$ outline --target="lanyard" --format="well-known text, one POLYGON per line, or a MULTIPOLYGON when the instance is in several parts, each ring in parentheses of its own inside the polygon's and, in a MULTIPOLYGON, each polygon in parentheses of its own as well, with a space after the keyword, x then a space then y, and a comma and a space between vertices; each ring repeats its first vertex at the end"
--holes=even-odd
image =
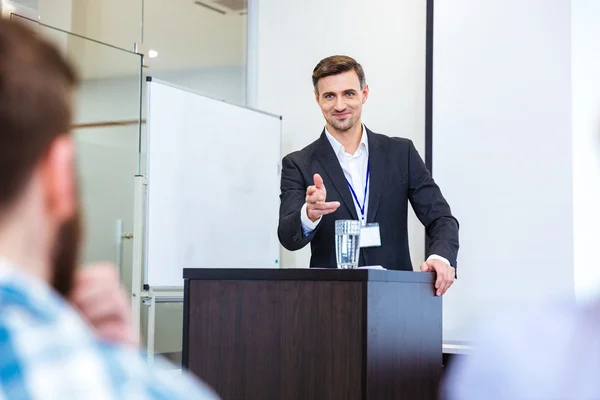
POLYGON ((362 206, 361 205, 356 193, 349 181, 347 179, 347 183, 352 194, 356 202, 360 209, 361 213, 362 220, 362 224, 365 225, 365 217, 364 213, 366 204, 367 196, 368 185, 370 173, 370 160, 369 158, 367 166, 366 181, 364 191, 364 198, 362 206))

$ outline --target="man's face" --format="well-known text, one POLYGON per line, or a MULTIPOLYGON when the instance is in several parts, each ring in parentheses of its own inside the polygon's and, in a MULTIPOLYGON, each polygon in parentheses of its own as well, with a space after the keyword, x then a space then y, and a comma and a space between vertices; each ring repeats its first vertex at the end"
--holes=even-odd
POLYGON ((360 122, 362 110, 362 105, 367 101, 369 89, 367 85, 361 89, 358 76, 354 70, 340 74, 326 77, 319 79, 317 85, 318 93, 315 93, 316 99, 329 126, 340 132, 346 132, 360 122))
POLYGON ((61 135, 51 146, 47 156, 41 163, 39 172, 44 190, 42 195, 45 215, 45 219, 52 230, 54 237, 49 239, 52 251, 49 265, 50 269, 50 283, 59 293, 65 297, 69 296, 73 283, 73 277, 77 266, 80 247, 81 225, 81 214, 77 181, 75 170, 74 144, 72 138, 68 135, 61 135))

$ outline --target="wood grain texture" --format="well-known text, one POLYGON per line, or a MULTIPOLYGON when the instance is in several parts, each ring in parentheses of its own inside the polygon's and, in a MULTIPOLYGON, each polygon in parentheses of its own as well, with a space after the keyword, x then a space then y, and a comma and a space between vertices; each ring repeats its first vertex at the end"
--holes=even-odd
POLYGON ((190 287, 188 347, 189 355, 188 362, 189 370, 212 386, 224 400, 251 399, 362 399, 362 306, 363 282, 261 281, 209 281, 191 280, 190 287))
POLYGON ((436 399, 442 370, 442 299, 434 296, 433 287, 427 285, 391 282, 369 282, 367 298, 367 372, 366 398, 370 400, 387 399, 436 399))
POLYGON ((224 400, 250 399, 323 400, 333 399, 354 400, 404 399, 417 400, 436 399, 442 370, 442 299, 434 296, 433 275, 387 271, 351 271, 347 276, 316 270, 268 272, 254 274, 241 270, 222 270, 220 280, 218 271, 203 272, 204 279, 185 279, 183 360, 187 368, 214 388, 224 400))

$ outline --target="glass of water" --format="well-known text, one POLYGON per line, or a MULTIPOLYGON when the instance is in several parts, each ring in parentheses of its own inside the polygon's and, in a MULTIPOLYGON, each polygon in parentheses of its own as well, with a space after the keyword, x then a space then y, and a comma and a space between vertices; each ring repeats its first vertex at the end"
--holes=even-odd
POLYGON ((358 267, 360 247, 360 242, 361 222, 357 220, 337 220, 335 223, 335 234, 337 267, 343 269, 354 269, 358 267))

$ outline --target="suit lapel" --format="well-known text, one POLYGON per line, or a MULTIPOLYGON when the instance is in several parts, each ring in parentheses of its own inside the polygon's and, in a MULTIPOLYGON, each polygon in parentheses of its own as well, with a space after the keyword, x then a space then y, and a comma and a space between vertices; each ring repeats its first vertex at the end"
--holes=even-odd
MULTIPOLYGON (((339 194, 344 204, 354 219, 358 219, 352 196, 348 187, 348 184, 343 171, 335 154, 326 136, 324 130, 319 141, 318 148, 316 154, 319 161, 323 167, 326 174, 332 182, 336 190, 339 194)), ((327 191, 332 189, 326 186, 327 191)), ((326 201, 330 201, 328 198, 326 201)))
POLYGON ((367 222, 373 222, 378 208, 379 202, 383 188, 385 179, 386 153, 385 148, 379 138, 368 129, 367 128, 369 150, 370 170, 370 174, 369 199, 367 215, 367 222))

